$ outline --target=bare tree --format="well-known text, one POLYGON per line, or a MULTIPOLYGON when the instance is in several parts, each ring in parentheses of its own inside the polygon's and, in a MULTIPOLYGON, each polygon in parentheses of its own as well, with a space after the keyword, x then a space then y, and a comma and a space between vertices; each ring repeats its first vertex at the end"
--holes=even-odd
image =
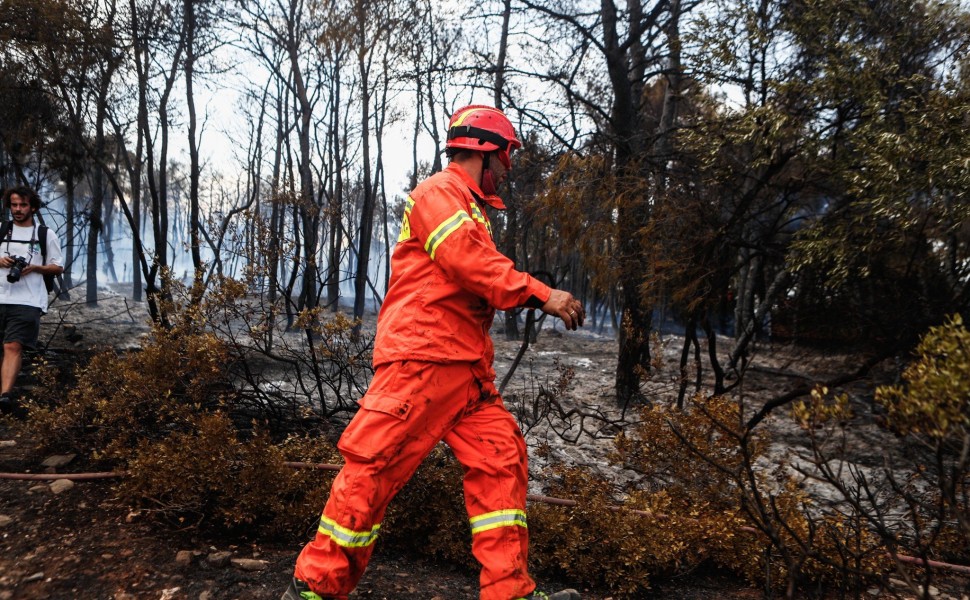
MULTIPOLYGON (((544 129, 569 148, 579 149, 580 132, 590 125, 596 130, 584 149, 592 156, 603 156, 608 162, 607 177, 587 182, 600 185, 608 178, 614 186, 610 197, 617 199, 612 209, 579 217, 591 221, 605 218, 616 225, 611 230, 603 228, 615 253, 615 283, 622 298, 623 318, 619 333, 619 356, 616 378, 617 398, 624 404, 640 397, 640 381, 651 370, 650 333, 652 329, 653 293, 643 287, 650 277, 649 260, 645 260, 642 233, 650 224, 656 195, 654 172, 663 168, 664 158, 655 153, 665 150, 662 142, 656 143, 662 122, 669 131, 676 119, 680 64, 672 49, 678 44, 677 25, 681 16, 693 10, 698 2, 671 2, 661 0, 645 6, 640 0, 628 3, 623 11, 611 0, 603 1, 594 12, 564 8, 558 4, 523 0, 528 15, 547 26, 545 43, 537 46, 545 56, 562 57, 544 71, 537 71, 531 64, 549 64, 545 59, 511 70, 517 77, 547 82, 558 92, 539 102, 515 103, 526 121, 544 129), (652 114, 644 92, 649 81, 664 75, 664 85, 670 88, 669 100, 663 104, 664 114, 652 114)), ((601 229, 585 227, 586 238, 601 229)))
MULTIPOLYGON (((340 15, 334 12, 320 11, 312 14, 301 0, 293 0, 272 5, 242 1, 240 7, 252 40, 250 50, 275 77, 286 86, 288 98, 292 101, 294 131, 297 143, 297 156, 295 163, 299 188, 298 202, 294 206, 299 218, 299 229, 302 246, 301 258, 303 262, 300 280, 301 287, 297 304, 298 309, 315 309, 319 304, 319 269, 317 263, 322 212, 321 196, 314 191, 319 187, 314 177, 311 153, 314 143, 314 125, 313 114, 322 91, 326 88, 319 79, 322 67, 316 60, 321 55, 315 50, 318 43, 325 44, 330 35, 338 36, 342 34, 339 28, 340 15)), ((284 115, 280 125, 287 130, 288 115, 284 115)), ((337 6, 329 6, 335 11, 337 6)))
POLYGON ((371 78, 375 57, 388 48, 388 37, 394 34, 398 20, 395 3, 381 0, 355 0, 355 41, 357 52, 360 93, 362 154, 361 159, 363 173, 361 210, 357 249, 357 264, 355 279, 354 317, 360 319, 364 316, 376 202, 376 192, 372 178, 370 139, 372 126, 371 103, 374 92, 373 86, 382 80, 371 78))

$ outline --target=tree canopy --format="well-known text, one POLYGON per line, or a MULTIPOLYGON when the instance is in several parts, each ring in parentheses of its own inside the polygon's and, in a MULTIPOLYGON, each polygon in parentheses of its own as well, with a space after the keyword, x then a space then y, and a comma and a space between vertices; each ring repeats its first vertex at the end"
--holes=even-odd
MULTIPOLYGON (((4 187, 23 182, 40 187, 69 257, 66 288, 84 271, 87 302, 96 302, 99 279, 131 280, 137 298, 144 287, 156 321, 166 322, 167 277, 191 280, 197 302, 216 276, 255 274, 252 293, 269 295, 292 327, 305 311, 337 307, 343 296, 357 317, 382 300, 406 186, 442 166, 443 129, 453 109, 472 102, 501 104, 528 144, 515 158, 508 219, 496 214, 496 237, 517 265, 581 296, 599 327, 610 319, 618 337, 617 401, 644 401, 640 387, 651 371, 651 334, 673 318, 685 328, 683 399, 687 391, 686 358, 706 338, 718 393, 727 389, 759 336, 858 345, 879 356, 911 349, 922 332, 970 306, 970 78, 970 13, 961 2, 684 0, 575 2, 516 0, 480 3, 468 9, 428 1, 372 0, 267 2, 150 0, 2 0, 0 9, 0 181, 4 187), (717 335, 735 338, 727 358, 717 358, 717 335), (404 168, 410 173, 407 185, 392 178, 404 168)), ((518 316, 511 314, 506 329, 516 335, 518 316)))

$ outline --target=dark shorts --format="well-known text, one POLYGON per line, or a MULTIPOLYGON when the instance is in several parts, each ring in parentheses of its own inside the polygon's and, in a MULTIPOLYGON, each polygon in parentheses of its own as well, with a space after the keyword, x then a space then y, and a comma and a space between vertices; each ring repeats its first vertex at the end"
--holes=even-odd
POLYGON ((3 343, 18 342, 25 348, 33 349, 36 345, 39 334, 40 319, 42 313, 39 308, 25 305, 0 304, 0 333, 3 343))

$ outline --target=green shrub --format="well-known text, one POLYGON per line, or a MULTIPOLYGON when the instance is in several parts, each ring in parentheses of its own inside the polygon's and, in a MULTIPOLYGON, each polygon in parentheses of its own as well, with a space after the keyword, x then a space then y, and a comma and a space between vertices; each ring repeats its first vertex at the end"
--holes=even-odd
POLYGON ((944 325, 930 329, 916 348, 916 358, 903 372, 904 385, 880 387, 877 391, 876 400, 888 409, 891 425, 902 433, 925 437, 935 440, 958 440, 970 430, 970 334, 959 315, 955 315, 944 325))
POLYGON ((910 507, 910 533, 892 541, 909 550, 911 554, 958 562, 970 561, 970 407, 970 333, 958 313, 938 327, 931 328, 923 337, 915 350, 914 358, 904 371, 901 385, 882 386, 876 390, 876 401, 887 410, 889 427, 901 436, 901 447, 906 452, 896 452, 891 464, 907 473, 906 500, 910 507))

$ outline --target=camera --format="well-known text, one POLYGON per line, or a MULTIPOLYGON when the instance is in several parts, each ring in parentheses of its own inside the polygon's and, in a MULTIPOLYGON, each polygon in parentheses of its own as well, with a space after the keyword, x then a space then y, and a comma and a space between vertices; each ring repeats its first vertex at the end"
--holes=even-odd
POLYGON ((14 283, 20 280, 22 274, 22 270, 26 267, 28 263, 26 258, 19 256, 12 256, 14 263, 10 268, 7 277, 7 282, 14 283))

